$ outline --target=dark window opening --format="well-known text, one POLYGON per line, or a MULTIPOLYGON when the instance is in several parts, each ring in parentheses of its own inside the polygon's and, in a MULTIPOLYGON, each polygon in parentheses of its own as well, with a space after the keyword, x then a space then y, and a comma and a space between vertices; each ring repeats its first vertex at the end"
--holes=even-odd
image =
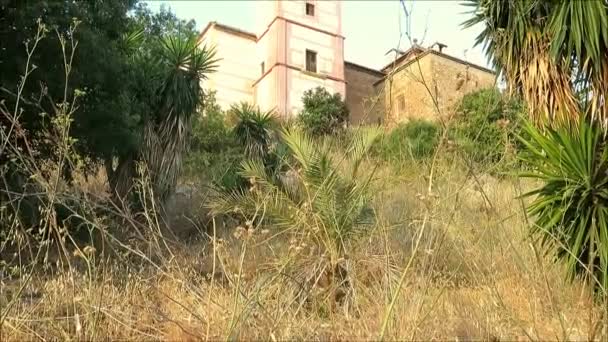
POLYGON ((315 9, 314 5, 310 3, 306 3, 306 15, 313 16, 314 16, 315 9))
POLYGON ((265 72, 265 62, 261 62, 261 74, 263 75, 265 72))
POLYGON ((306 50, 306 71, 317 73, 317 53, 313 51, 309 50, 306 50))
POLYGON ((404 95, 399 95, 397 99, 397 103, 398 111, 399 113, 403 113, 405 110, 405 100, 404 95))

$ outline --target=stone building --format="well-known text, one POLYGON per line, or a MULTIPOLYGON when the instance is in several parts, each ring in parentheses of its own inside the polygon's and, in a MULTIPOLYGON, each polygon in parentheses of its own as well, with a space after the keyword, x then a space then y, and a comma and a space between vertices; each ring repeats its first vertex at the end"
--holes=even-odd
POLYGON ((466 94, 481 89, 495 87, 496 75, 492 70, 468 62, 449 55, 442 51, 448 46, 437 42, 428 48, 423 48, 414 42, 414 46, 404 52, 398 52, 398 57, 382 69, 385 76, 374 82, 374 89, 376 94, 384 99, 383 123, 389 126, 413 119, 424 119, 433 120, 449 117, 460 99, 466 94))
POLYGON ((220 62, 217 71, 209 75, 209 79, 205 80, 204 87, 216 91, 217 103, 225 109, 234 103, 245 102, 253 103, 263 110, 274 110, 279 116, 286 117, 298 114, 302 107, 301 98, 305 91, 320 86, 332 93, 338 93, 344 98, 351 113, 350 121, 353 125, 382 123, 389 125, 415 118, 435 119, 442 115, 447 115, 452 105, 464 94, 476 89, 493 86, 495 76, 492 71, 442 53, 445 45, 439 43, 427 48, 416 45, 405 52, 398 52, 396 60, 379 71, 344 60, 344 37, 342 33, 341 1, 301 0, 260 1, 256 3, 256 32, 249 32, 215 22, 210 22, 198 37, 202 44, 215 47, 220 62))

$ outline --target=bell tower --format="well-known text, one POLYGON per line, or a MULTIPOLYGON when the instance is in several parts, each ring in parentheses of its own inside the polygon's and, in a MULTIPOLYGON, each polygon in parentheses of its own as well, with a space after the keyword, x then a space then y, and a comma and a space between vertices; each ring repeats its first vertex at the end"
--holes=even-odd
POLYGON ((253 84, 255 103, 263 110, 274 110, 281 116, 297 115, 302 107, 301 99, 305 91, 317 87, 324 87, 331 93, 340 93, 344 98, 345 92, 344 69, 344 39, 342 32, 341 3, 337 1, 303 0, 282 0, 278 1, 258 1, 256 17, 256 56, 242 56, 242 58, 258 58, 259 76, 253 84))

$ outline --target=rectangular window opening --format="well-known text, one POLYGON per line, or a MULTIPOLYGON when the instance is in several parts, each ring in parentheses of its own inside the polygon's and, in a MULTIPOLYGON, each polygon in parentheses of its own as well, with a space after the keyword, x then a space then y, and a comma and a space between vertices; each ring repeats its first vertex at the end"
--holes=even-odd
POLYGON ((311 50, 306 50, 306 71, 317 73, 317 53, 311 50))
POLYGON ((399 113, 403 113, 405 110, 405 100, 404 95, 399 95, 397 99, 397 103, 398 111, 399 113))
POLYGON ((314 4, 306 2, 306 15, 310 16, 314 16, 315 8, 314 4))
POLYGON ((265 62, 261 62, 261 75, 264 75, 265 71, 265 62))

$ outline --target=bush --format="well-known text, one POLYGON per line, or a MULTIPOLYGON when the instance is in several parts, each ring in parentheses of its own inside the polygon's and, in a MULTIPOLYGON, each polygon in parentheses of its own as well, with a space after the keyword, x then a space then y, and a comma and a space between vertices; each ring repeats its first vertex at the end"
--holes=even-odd
POLYGON ((375 151, 385 160, 395 162, 401 162, 413 159, 423 159, 432 156, 438 143, 441 132, 441 127, 437 124, 429 121, 421 120, 414 120, 404 124, 401 124, 395 128, 383 139, 379 141, 375 151))
POLYGON ((450 130, 450 135, 460 149, 467 157, 476 162, 483 163, 496 163, 502 160, 507 152, 516 152, 519 148, 515 135, 521 132, 519 115, 524 111, 522 102, 515 99, 508 98, 495 89, 485 89, 464 96, 457 109, 456 116, 450 130))
POLYGON ((342 100, 339 93, 331 94, 325 89, 321 87, 306 91, 302 98, 304 107, 299 116, 299 122, 308 133, 317 136, 331 134, 335 134, 343 130, 346 126, 349 115, 349 111, 346 105, 342 100))
POLYGON ((204 179, 217 186, 230 189, 240 187, 244 181, 238 174, 240 164, 245 158, 245 152, 243 147, 237 140, 226 120, 226 113, 216 104, 215 93, 211 92, 205 96, 205 102, 201 113, 194 120, 190 143, 190 150, 185 161, 186 174, 191 177, 204 179))

